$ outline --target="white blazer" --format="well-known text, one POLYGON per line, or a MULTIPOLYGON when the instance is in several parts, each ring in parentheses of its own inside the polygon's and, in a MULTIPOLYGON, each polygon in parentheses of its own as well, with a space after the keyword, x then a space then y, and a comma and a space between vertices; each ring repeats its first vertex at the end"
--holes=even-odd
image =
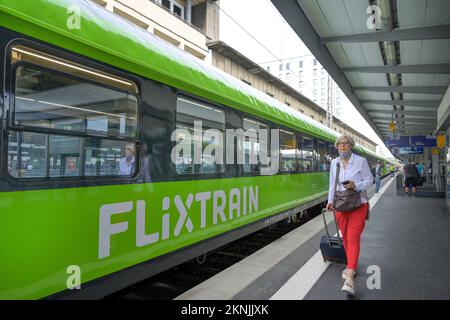
POLYGON ((343 181, 349 180, 354 182, 356 187, 357 191, 361 192, 361 203, 367 203, 368 199, 366 191, 373 183, 374 178, 371 173, 370 168, 366 159, 353 153, 352 153, 350 158, 346 169, 344 169, 342 162, 339 157, 332 160, 330 168, 329 186, 328 203, 333 203, 334 193, 334 188, 336 172, 337 166, 336 165, 339 160, 340 166, 340 172, 338 180, 337 191, 344 191, 345 189, 342 184, 343 181))

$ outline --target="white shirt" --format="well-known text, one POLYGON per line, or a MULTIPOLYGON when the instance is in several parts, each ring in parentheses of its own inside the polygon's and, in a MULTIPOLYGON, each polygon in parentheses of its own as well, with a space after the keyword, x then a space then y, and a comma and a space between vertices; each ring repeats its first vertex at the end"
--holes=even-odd
POLYGON ((354 182, 356 187, 356 191, 361 192, 361 203, 367 203, 368 201, 367 193, 365 192, 373 183, 374 179, 370 170, 370 168, 366 159, 353 153, 352 153, 350 158, 346 169, 344 169, 342 162, 339 157, 332 160, 330 168, 329 188, 328 203, 333 203, 334 193, 334 188, 337 165, 338 160, 340 164, 340 169, 337 188, 337 191, 342 191, 347 190, 343 187, 342 182, 349 180, 354 182))
POLYGON ((134 163, 135 159, 133 156, 130 162, 127 162, 127 158, 125 157, 119 160, 119 175, 130 175, 133 173, 134 167, 134 163))

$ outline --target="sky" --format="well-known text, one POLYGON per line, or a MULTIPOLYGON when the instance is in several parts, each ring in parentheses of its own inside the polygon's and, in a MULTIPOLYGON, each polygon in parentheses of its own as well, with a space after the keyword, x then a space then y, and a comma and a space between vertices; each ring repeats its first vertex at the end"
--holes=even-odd
MULTIPOLYGON (((220 0, 221 11, 220 20, 220 39, 253 61, 260 64, 262 63, 312 54, 302 42, 269 0, 220 0)), ((341 120, 379 145, 384 153, 388 157, 392 157, 390 152, 369 125, 356 110, 352 105, 348 109, 344 110, 344 114, 341 120)))

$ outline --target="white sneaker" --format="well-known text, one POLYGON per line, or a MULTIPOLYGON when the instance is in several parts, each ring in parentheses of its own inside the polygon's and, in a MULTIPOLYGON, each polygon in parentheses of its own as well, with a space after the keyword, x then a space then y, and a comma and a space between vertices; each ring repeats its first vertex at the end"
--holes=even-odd
POLYGON ((343 286, 341 290, 346 293, 353 296, 355 295, 355 291, 353 287, 354 285, 353 281, 354 280, 346 279, 343 286))

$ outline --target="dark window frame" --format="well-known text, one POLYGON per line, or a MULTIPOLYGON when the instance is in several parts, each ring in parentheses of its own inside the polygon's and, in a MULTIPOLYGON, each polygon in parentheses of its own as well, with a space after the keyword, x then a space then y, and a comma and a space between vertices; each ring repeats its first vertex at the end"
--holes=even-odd
MULTIPOLYGON (((189 173, 181 174, 177 172, 175 163, 170 164, 175 175, 177 180, 181 181, 188 180, 194 180, 194 177, 200 177, 203 179, 217 179, 224 178, 228 176, 228 167, 226 163, 226 139, 224 133, 224 162, 223 166, 224 168, 223 172, 203 173, 189 173)), ((227 111, 228 107, 206 100, 189 93, 180 91, 176 93, 176 103, 180 98, 184 98, 200 104, 204 104, 209 107, 209 106, 214 108, 219 109, 224 112, 225 120, 225 131, 227 128, 228 120, 228 116, 227 111)), ((174 108, 173 127, 174 131, 176 128, 178 119, 177 114, 177 105, 175 104, 174 108)), ((176 141, 170 141, 173 150, 176 144, 176 141)))
POLYGON ((86 79, 55 70, 51 69, 27 62, 17 62, 12 65, 11 72, 11 94, 10 117, 8 127, 19 130, 26 129, 38 132, 57 133, 63 135, 72 135, 92 137, 105 138, 107 139, 139 142, 139 123, 141 120, 141 114, 139 111, 141 104, 140 97, 125 90, 117 89, 114 87, 99 83, 86 79), (72 131, 66 130, 32 126, 28 125, 17 125, 15 122, 16 80, 16 70, 21 67, 26 66, 35 68, 39 71, 45 71, 45 72, 70 79, 88 83, 94 85, 107 89, 129 94, 135 97, 137 102, 137 133, 136 137, 128 137, 96 133, 88 133, 80 131, 72 131))
POLYGON ((295 149, 294 147, 295 153, 295 170, 288 170, 284 171, 281 166, 282 164, 281 145, 281 135, 279 135, 279 173, 282 174, 293 174, 298 173, 299 168, 298 167, 297 151, 298 139, 299 131, 293 129, 281 127, 277 129, 279 129, 290 133, 294 135, 295 141, 295 149))
POLYGON ((299 143, 301 144, 300 153, 298 152, 297 153, 297 172, 303 174, 320 172, 317 169, 317 161, 316 157, 317 151, 317 144, 316 140, 317 138, 311 135, 301 132, 300 131, 297 135, 297 151, 298 151, 298 147, 299 143), (314 147, 313 146, 312 166, 313 170, 309 171, 300 171, 300 167, 301 167, 298 163, 300 161, 303 159, 304 143, 304 139, 305 137, 313 141, 314 147))
MULTIPOLYGON (((33 40, 20 38, 11 40, 5 48, 3 54, 5 61, 4 87, 5 91, 4 116, 5 121, 3 142, 3 146, 2 150, 7 154, 9 145, 8 137, 9 132, 26 132, 48 134, 47 140, 51 134, 56 135, 81 137, 83 146, 85 138, 95 138, 107 140, 113 140, 132 143, 136 145, 135 156, 135 170, 133 175, 125 176, 114 175, 106 176, 47 177, 25 178, 18 178, 11 176, 8 170, 8 156, 2 157, 2 170, 4 176, 11 184, 21 186, 25 185, 36 186, 43 186, 51 184, 70 185, 82 184, 97 181, 104 183, 111 183, 137 181, 141 173, 141 156, 142 158, 141 145, 143 140, 142 125, 143 112, 142 103, 142 91, 143 85, 140 79, 127 72, 120 71, 100 62, 90 60, 63 49, 46 45, 33 40), (15 105, 15 90, 16 70, 19 66, 25 64, 41 69, 46 69, 66 77, 78 78, 82 81, 87 82, 110 89, 134 95, 137 99, 137 134, 136 138, 119 137, 96 134, 85 134, 78 132, 72 132, 64 130, 15 125, 13 121, 13 117, 15 105), (134 94, 128 91, 102 83, 79 77, 24 61, 19 61, 15 63, 11 63, 12 59, 12 48, 16 46, 23 46, 54 57, 66 61, 72 62, 103 73, 122 78, 134 83, 136 85, 138 93, 134 94)), ((84 152, 80 155, 80 159, 84 161, 85 157, 84 152)))
MULTIPOLYGON (((246 113, 242 113, 242 130, 244 130, 245 132, 244 125, 244 119, 246 118, 253 121, 266 125, 269 131, 268 140, 268 147, 270 151, 270 148, 272 139, 271 134, 271 129, 279 129, 279 126, 275 125, 274 123, 269 121, 265 119, 262 119, 258 117, 251 114, 246 113)), ((244 169, 244 164, 240 164, 241 168, 242 166, 241 176, 244 177, 261 176, 261 170, 255 171, 246 172, 244 169)), ((279 167, 280 169, 280 162, 279 164, 277 174, 281 173, 280 172, 279 167)), ((237 155, 237 149, 236 151, 236 157, 237 155)))

